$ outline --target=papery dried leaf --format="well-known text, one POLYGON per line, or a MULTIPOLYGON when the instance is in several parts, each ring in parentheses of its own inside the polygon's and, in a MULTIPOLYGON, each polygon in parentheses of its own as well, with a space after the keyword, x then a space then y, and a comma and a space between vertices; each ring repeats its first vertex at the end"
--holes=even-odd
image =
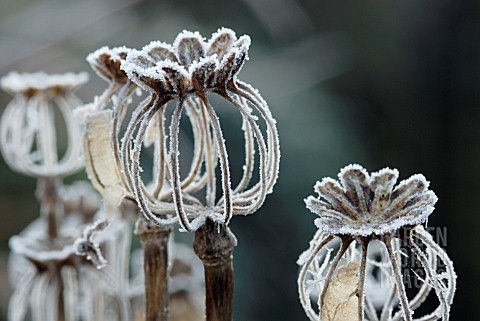
POLYGON ((321 308, 322 321, 353 321, 358 320, 358 301, 357 292, 359 281, 359 274, 360 266, 359 262, 353 261, 344 266, 339 268, 333 282, 331 283, 326 292, 323 306, 321 308))
POLYGON ((118 184, 110 185, 105 187, 103 195, 105 217, 108 219, 112 218, 117 211, 126 195, 126 191, 124 187, 118 184))
POLYGON ((117 185, 121 186, 122 180, 115 165, 116 161, 112 144, 112 111, 102 111, 89 116, 86 121, 84 144, 86 169, 87 173, 95 188, 103 193, 106 186, 113 186, 117 185))

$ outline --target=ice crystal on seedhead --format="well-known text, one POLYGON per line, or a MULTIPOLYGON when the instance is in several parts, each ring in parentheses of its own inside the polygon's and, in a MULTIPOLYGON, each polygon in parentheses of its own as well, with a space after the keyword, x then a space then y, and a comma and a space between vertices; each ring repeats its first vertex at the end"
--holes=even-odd
POLYGON ((237 37, 231 29, 221 28, 206 43, 199 33, 186 31, 179 34, 172 45, 157 41, 152 42, 141 50, 132 50, 121 64, 129 78, 139 86, 151 93, 150 98, 141 103, 134 112, 123 138, 121 152, 122 168, 129 191, 134 195, 140 208, 147 218, 159 225, 170 225, 178 221, 184 230, 195 230, 209 218, 220 224, 229 222, 233 214, 247 215, 255 212, 263 203, 267 194, 271 192, 277 178, 280 155, 276 124, 266 103, 256 89, 238 79, 237 75, 248 57, 250 38, 246 36, 237 37), (208 97, 214 92, 235 107, 242 115, 246 157, 243 176, 236 188, 232 187, 227 149, 219 119, 208 97), (184 109, 191 122, 194 139, 193 159, 189 173, 183 180, 180 176, 179 147, 179 135, 180 119, 184 109), (143 145, 153 144, 156 150, 155 178, 149 188, 141 181, 139 160, 143 145), (164 126, 166 105, 171 100, 178 101, 172 116, 168 136, 164 126), (254 156, 256 145, 259 153, 259 182, 251 184, 252 174, 255 169, 254 156), (216 196, 216 166, 220 165, 222 196, 216 196), (204 202, 192 195, 205 187, 206 195, 204 202), (266 137, 260 128, 265 128, 266 137), (259 119, 266 125, 260 126, 259 119))
POLYGON ((340 182, 327 177, 315 185, 315 190, 319 195, 318 199, 310 195, 305 201, 308 209, 320 217, 315 222, 318 228, 330 234, 346 234, 367 236, 371 234, 379 235, 395 231, 406 225, 415 225, 425 222, 434 209, 437 198, 432 191, 428 189, 429 183, 422 174, 414 175, 395 186, 398 176, 398 170, 385 168, 370 175, 360 165, 349 165, 342 169, 339 174, 340 182))
MULTIPOLYGON (((390 321, 437 320, 448 320, 456 285, 456 275, 453 268, 453 264, 443 249, 433 241, 432 236, 421 226, 432 212, 437 199, 434 193, 428 189, 428 183, 423 175, 417 174, 401 182, 395 187, 398 176, 398 170, 386 168, 369 175, 360 165, 349 165, 341 170, 339 176, 340 182, 326 177, 315 185, 315 191, 319 194, 318 198, 310 197, 306 199, 306 206, 320 217, 315 222, 318 229, 307 250, 302 254, 297 262, 301 267, 298 283, 300 300, 307 315, 312 321, 330 320, 329 311, 346 308, 340 301, 337 306, 327 299, 335 290, 336 274, 340 267, 348 262, 359 261, 357 274, 358 320, 390 321), (419 286, 413 297, 408 298, 404 281, 404 274, 409 273, 409 269, 400 264, 406 260, 420 267, 411 278, 415 279, 419 286), (436 296, 438 304, 434 311, 419 318, 413 319, 413 313, 429 296, 431 292, 436 296), (332 260, 331 253, 338 248, 332 260), (312 297, 317 304, 312 303, 312 297)), ((352 313, 343 309, 341 313, 352 313)))

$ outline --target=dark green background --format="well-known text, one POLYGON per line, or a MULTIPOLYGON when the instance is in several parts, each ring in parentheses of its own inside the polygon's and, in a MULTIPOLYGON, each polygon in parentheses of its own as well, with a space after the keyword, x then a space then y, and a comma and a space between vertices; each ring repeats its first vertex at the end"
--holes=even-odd
MULTIPOLYGON (((447 228, 447 250, 454 262, 459 279, 451 320, 469 320, 480 313, 480 276, 479 236, 480 222, 480 169, 480 2, 476 0, 372 0, 322 1, 318 0, 170 1, 130 1, 2 0, 0 4, 0 76, 12 70, 59 72, 88 70, 92 81, 77 93, 86 102, 106 86, 90 69, 85 60, 87 54, 104 45, 140 48, 152 40, 173 41, 176 34, 184 29, 200 31, 207 38, 221 26, 230 27, 238 33, 252 36, 250 58, 239 76, 258 88, 267 101, 278 123, 282 148, 281 173, 275 191, 256 215, 236 218, 230 224, 239 241, 235 254, 236 282, 235 321, 295 321, 306 320, 297 297, 296 278, 298 269, 295 261, 314 233, 313 216, 305 208, 302 199, 313 193, 314 182, 325 176, 335 177, 340 168, 352 162, 360 163, 372 172, 386 166, 399 168, 401 179, 421 171, 431 182, 431 187, 439 197, 436 210, 429 221, 430 225, 447 228)), ((10 289, 6 280, 7 240, 38 215, 38 206, 33 195, 35 181, 13 173, 1 162, 0 167, 0 315, 5 314, 10 289)), ((11 97, 1 92, 0 106, 2 110, 11 97)), ((221 120, 228 124, 228 114, 221 120)))

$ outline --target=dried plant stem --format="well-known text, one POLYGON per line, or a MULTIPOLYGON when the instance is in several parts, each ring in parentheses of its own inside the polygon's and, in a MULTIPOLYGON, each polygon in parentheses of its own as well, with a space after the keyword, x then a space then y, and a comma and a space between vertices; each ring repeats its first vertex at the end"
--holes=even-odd
POLYGON ((146 302, 145 321, 168 321, 169 300, 168 279, 169 281, 168 258, 168 244, 172 229, 164 227, 159 227, 148 221, 142 215, 137 222, 135 233, 137 234, 143 247, 144 255, 145 291, 146 302))
POLYGON ((361 244, 362 250, 360 266, 359 277, 358 291, 357 293, 359 302, 358 307, 358 320, 362 321, 366 319, 364 319, 364 313, 365 307, 364 303, 365 299, 365 284, 366 274, 367 256, 368 244, 368 240, 360 240, 359 243, 361 244))
POLYGON ((57 236, 61 218, 63 215, 63 205, 59 197, 58 193, 58 189, 60 184, 60 180, 56 178, 42 178, 38 180, 37 193, 37 198, 39 199, 41 206, 41 215, 45 218, 47 227, 47 234, 51 239, 55 239, 57 236))
POLYGON ((411 309, 410 309, 404 283, 403 284, 402 273, 401 268, 393 248, 391 235, 386 235, 384 239, 390 260, 393 272, 395 279, 395 283, 398 293, 405 321, 413 321, 412 313, 411 309))
POLYGON ((338 251, 331 264, 325 279, 325 283, 320 296, 320 306, 322 310, 325 300, 325 296, 327 292, 328 288, 332 282, 333 276, 335 273, 342 257, 345 253, 349 247, 353 240, 353 238, 348 237, 344 236, 341 241, 340 248, 338 251))
MULTIPOLYGON (((315 260, 317 255, 334 237, 330 235, 324 237, 322 233, 318 234, 318 233, 314 236, 318 239, 317 247, 313 248, 301 270, 298 281, 300 301, 310 320, 316 320, 320 318, 317 316, 315 311, 311 308, 310 303, 310 293, 306 289, 306 279, 309 272, 308 268, 315 260)), ((327 264, 329 261, 329 254, 327 254, 325 258, 327 264)), ((318 268, 323 271, 322 267, 318 268)))
POLYGON ((195 232, 194 245, 194 249, 196 254, 201 260, 204 266, 205 272, 206 304, 206 321, 231 321, 233 317, 233 300, 234 284, 233 251, 236 244, 236 240, 233 234, 227 226, 222 224, 217 224, 207 218, 206 223, 195 232))
POLYGON ((65 301, 64 294, 65 293, 64 284, 62 279, 60 276, 59 280, 60 284, 59 285, 58 304, 57 308, 58 310, 57 321, 65 321, 66 319, 65 308, 65 304, 64 299, 65 301))

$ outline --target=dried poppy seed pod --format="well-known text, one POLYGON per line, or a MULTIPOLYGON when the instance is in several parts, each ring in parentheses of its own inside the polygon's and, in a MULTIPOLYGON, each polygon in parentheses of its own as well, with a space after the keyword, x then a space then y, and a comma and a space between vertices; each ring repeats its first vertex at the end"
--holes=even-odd
POLYGON ((130 81, 124 71, 120 69, 121 60, 124 60, 131 49, 124 47, 120 47, 110 48, 105 46, 98 49, 87 56, 86 60, 98 76, 108 82, 108 87, 104 90, 100 96, 95 96, 94 101, 78 108, 76 111, 79 116, 85 117, 93 112, 106 109, 109 105, 113 109, 120 119, 117 123, 119 124, 125 115, 125 111, 130 101, 129 98, 138 86, 130 81))
POLYGON ((315 221, 317 227, 327 233, 336 235, 347 234, 358 236, 367 236, 372 234, 381 235, 398 230, 401 226, 410 225, 417 225, 425 222, 434 209, 437 198, 433 192, 427 189, 429 184, 422 174, 412 175, 409 179, 403 181, 394 189, 398 176, 398 170, 386 168, 369 175, 360 165, 349 165, 341 170, 339 176, 340 182, 327 177, 315 185, 315 191, 319 194, 319 198, 309 196, 305 201, 307 208, 320 217, 315 221))
POLYGON ((121 63, 132 49, 123 46, 113 48, 103 47, 95 51, 87 56, 87 60, 92 68, 98 76, 107 81, 109 85, 99 97, 95 97, 93 104, 93 111, 104 110, 110 103, 110 107, 114 112, 114 129, 113 134, 118 136, 119 127, 125 116, 126 109, 131 102, 130 97, 137 88, 136 84, 131 81, 120 67, 121 63))
POLYGON ((42 72, 30 74, 20 74, 13 72, 3 78, 1 82, 2 89, 14 95, 13 101, 9 103, 2 117, 1 124, 1 148, 4 159, 12 169, 23 174, 39 178, 57 178, 65 176, 74 172, 81 168, 83 164, 81 154, 82 149, 80 128, 73 115, 72 109, 81 105, 81 101, 74 95, 74 91, 89 79, 86 73, 75 74, 71 73, 49 75, 42 72), (67 149, 64 156, 60 159, 57 144, 56 128, 54 120, 54 105, 57 105, 66 127, 68 136, 67 149))
POLYGON ((434 193, 428 189, 428 183, 423 175, 417 174, 401 182, 395 187, 399 171, 386 168, 370 175, 360 165, 349 165, 339 172, 340 182, 327 177, 315 185, 315 190, 319 195, 318 199, 310 195, 305 201, 308 208, 320 217, 314 222, 319 229, 310 244, 310 248, 301 255, 298 263, 302 266, 298 281, 300 300, 309 318, 316 321, 325 319, 329 320, 329 311, 334 309, 326 299, 329 295, 329 290, 335 282, 333 278, 343 261, 359 260, 357 295, 358 299, 357 310, 358 320, 365 320, 365 313, 369 320, 398 320, 402 318, 407 321, 418 320, 448 320, 450 307, 455 292, 456 278, 452 263, 443 249, 434 242, 430 234, 421 226, 432 212, 437 199, 434 193), (365 287, 370 264, 374 264, 367 251, 371 241, 379 242, 385 246, 389 264, 388 269, 392 284, 388 286, 389 295, 385 297, 380 319, 365 287), (403 279, 404 270, 400 264, 401 241, 405 242, 405 248, 411 255, 409 260, 420 265, 426 277, 415 276, 422 284, 413 298, 408 299, 403 279), (437 308, 432 312, 414 320, 413 313, 429 295, 433 288, 439 304, 437 308), (334 258, 330 260, 331 242, 340 239, 340 247, 334 258), (315 291, 318 295, 318 309, 313 308, 310 296, 315 291), (404 238, 400 232, 406 233, 404 238), (401 308, 396 311, 399 303, 401 308))
MULTIPOLYGON (((94 190, 83 182, 79 182, 70 186, 62 186, 58 193, 65 208, 65 217, 54 240, 48 238, 43 231, 46 223, 42 220, 34 221, 18 235, 10 238, 9 276, 14 289, 10 302, 8 314, 11 321, 33 320, 118 320, 129 320, 129 308, 126 283, 128 276, 128 247, 131 243, 128 223, 118 221, 110 222, 109 228, 101 234, 94 237, 95 230, 90 229, 90 233, 84 233, 84 237, 89 239, 104 252, 108 265, 101 270, 95 261, 97 252, 91 251, 85 254, 94 255, 94 260, 90 261, 76 254, 77 246, 75 239, 81 236, 81 231, 93 218, 92 211, 101 216, 98 211, 101 204, 94 190)), ((96 224, 98 229, 103 227, 96 224)))
MULTIPOLYGON (((134 83, 130 81, 124 71, 120 69, 121 61, 126 58, 131 49, 124 47, 111 48, 103 47, 88 55, 87 60, 98 76, 108 82, 108 86, 99 97, 95 97, 93 102, 77 109, 77 115, 85 118, 84 139, 84 148, 87 173, 94 187, 108 199, 112 198, 123 198, 125 192, 120 190, 126 190, 120 170, 119 145, 119 131, 128 106, 131 102, 131 96, 137 87, 134 83), (105 189, 111 189, 105 194, 105 189), (114 196, 118 193, 122 196, 114 196), (117 191, 112 193, 112 189, 117 191)), ((118 203, 120 200, 113 200, 112 203, 118 203)))
MULTIPOLYGON (((28 315, 32 314, 33 320, 93 320, 104 321, 111 320, 124 321, 129 320, 129 312, 128 297, 118 277, 119 271, 116 266, 109 266, 104 269, 100 270, 90 262, 75 254, 74 240, 79 226, 70 227, 63 225, 61 231, 62 236, 57 237, 54 244, 37 231, 38 222, 34 222, 31 228, 19 235, 11 238, 9 244, 13 255, 11 266, 19 275, 9 304, 8 319, 12 321, 18 321, 29 320, 28 315)), ((112 230, 99 242, 108 249, 117 247, 117 243, 123 243, 125 229, 112 230)), ((117 260, 115 250, 107 258, 111 263, 117 260)))
MULTIPOLYGON (((119 69, 120 61, 125 58, 126 52, 125 48, 114 49, 102 48, 90 55, 87 59, 100 76, 110 82, 110 85, 101 97, 95 100, 89 113, 86 119, 85 132, 85 152, 87 160, 87 171, 96 188, 102 192, 106 211, 110 213, 118 211, 118 206, 124 198, 133 199, 134 193, 130 177, 122 174, 121 161, 129 162, 132 156, 128 155, 122 158, 119 152, 119 129, 126 112, 126 108, 131 102, 130 95, 137 86, 125 74, 123 70, 119 69), (110 100, 112 104, 112 110, 102 110, 110 100), (118 54, 119 49, 124 55, 118 54)), ((159 227, 148 221, 144 217, 140 217, 136 224, 135 233, 139 236, 145 255, 145 294, 146 300, 145 319, 150 320, 164 319, 168 316, 168 251, 167 245, 171 232, 171 226, 166 225, 159 227)), ((163 208, 170 207, 173 214, 175 210, 171 202, 171 192, 162 188, 165 180, 165 171, 164 160, 165 148, 163 140, 163 115, 158 114, 145 130, 147 136, 144 142, 146 146, 154 144, 154 156, 153 179, 151 183, 142 185, 142 190, 148 197, 147 202, 163 208)), ((191 188, 196 184, 205 184, 194 182, 201 165, 201 140, 195 140, 194 159, 192 163, 192 174, 183 181, 184 188, 191 188)), ((101 254, 95 246, 94 242, 85 237, 77 243, 82 246, 81 250, 91 257, 101 258, 101 254)), ((199 116, 195 115, 191 120, 194 136, 201 135, 199 116)), ((159 56, 152 51, 148 63, 154 66, 159 56)), ((151 101, 150 97, 140 104, 147 104, 151 101)), ((194 109, 187 106, 188 113, 194 109)), ((107 214, 107 218, 113 216, 107 214)))
MULTIPOLYGON (((119 130, 126 113, 126 108, 131 102, 130 96, 137 87, 120 68, 120 63, 132 49, 122 47, 114 48, 102 47, 88 56, 87 60, 100 77, 109 82, 109 86, 99 98, 96 97, 93 103, 80 108, 79 113, 87 113, 86 118, 84 146, 86 157, 87 172, 91 181, 97 189, 104 194, 105 199, 114 198, 134 198, 132 185, 127 175, 122 175, 121 160, 119 149, 119 130), (111 110, 102 111, 111 102, 111 110)), ((145 146, 154 145, 154 176, 153 181, 142 188, 147 195, 149 203, 157 203, 153 206, 170 207, 173 213, 174 209, 171 203, 162 203, 161 200, 171 199, 171 193, 162 189, 165 173, 164 159, 165 147, 162 143, 163 139, 155 137, 164 133, 159 126, 163 126, 164 120, 158 114, 146 130, 145 146)), ((182 184, 189 190, 193 190, 196 183, 191 185, 201 165, 201 140, 196 140, 191 172, 182 184)), ((154 47, 149 50, 150 57, 144 63, 153 66, 161 58, 154 47)), ((199 117, 196 115, 191 117, 192 129, 195 136, 200 135, 199 117)), ((145 105, 149 103, 152 98, 148 98, 140 104, 145 105)), ((126 163, 132 156, 129 155, 123 158, 126 163)), ((193 110, 191 106, 187 106, 188 114, 193 110)))
POLYGON ((80 100, 74 95, 74 91, 89 79, 86 73, 75 74, 71 73, 49 75, 42 72, 30 74, 20 74, 13 72, 2 79, 2 88, 14 95, 13 101, 9 103, 2 116, 0 133, 1 149, 4 159, 12 169, 23 174, 38 178, 37 198, 41 201, 41 213, 48 222, 47 233, 52 238, 56 237, 59 223, 63 216, 63 209, 57 193, 63 177, 80 169, 83 165, 82 157, 81 130, 73 114, 73 108, 81 104, 80 100), (60 147, 57 141, 55 115, 61 115, 66 128, 68 140, 66 152, 60 157, 60 147), (57 106, 59 111, 54 110, 57 106))
MULTIPOLYGON (((160 225, 169 224, 177 220, 183 229, 189 231, 198 229, 208 218, 215 222, 228 224, 233 214, 247 215, 255 212, 263 203, 267 194, 271 192, 277 178, 280 155, 276 124, 266 103, 255 89, 237 79, 237 75, 246 59, 250 42, 248 35, 237 38, 231 29, 222 28, 206 43, 198 33, 185 31, 179 35, 172 46, 158 42, 153 42, 138 52, 132 51, 122 65, 129 77, 141 87, 151 92, 151 99, 149 103, 140 106, 135 110, 123 139, 122 152, 124 171, 140 207, 147 218, 160 225), (168 161, 164 161, 168 169, 163 178, 169 178, 177 217, 171 217, 171 207, 154 206, 145 191, 144 185, 141 180, 139 160, 148 125, 157 114, 164 114, 167 102, 177 100, 170 125, 168 161), (246 160, 243 176, 236 187, 232 189, 226 143, 222 133, 220 122, 208 98, 213 93, 222 97, 239 111, 243 119, 243 129, 246 141, 246 160), (194 140, 200 140, 201 161, 204 165, 204 172, 199 168, 194 173, 193 180, 195 188, 189 190, 180 179, 178 140, 180 119, 184 106, 190 106, 193 117, 200 119, 201 128, 194 140), (252 184, 251 180, 254 169, 254 161, 255 143, 258 147, 259 159, 259 181, 252 184), (223 196, 217 198, 215 169, 219 162, 220 166, 223 196), (203 202, 191 194, 205 186, 206 196, 203 202), (266 130, 266 140, 259 126, 258 118, 264 119, 266 130)), ((163 146, 167 145, 165 132, 159 136, 163 146)))
POLYGON ((88 55, 86 59, 89 63, 92 68, 97 74, 98 76, 102 78, 106 81, 111 84, 116 84, 121 85, 126 84, 129 80, 125 73, 120 68, 121 60, 124 60, 131 49, 124 47, 118 47, 110 48, 105 46, 105 47, 100 48, 88 55))

